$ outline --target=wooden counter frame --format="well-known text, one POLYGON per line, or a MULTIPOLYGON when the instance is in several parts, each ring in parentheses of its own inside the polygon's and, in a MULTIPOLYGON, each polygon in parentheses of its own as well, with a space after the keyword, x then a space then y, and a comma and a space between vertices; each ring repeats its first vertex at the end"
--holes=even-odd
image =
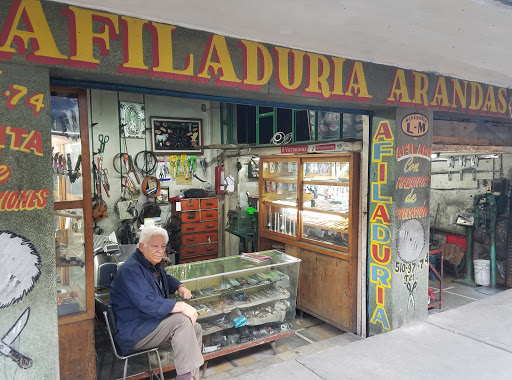
POLYGON ((260 202, 259 235, 259 250, 271 249, 274 242, 285 244, 285 253, 301 259, 297 300, 297 308, 310 314, 336 327, 348 332, 357 332, 357 292, 359 201, 359 183, 360 173, 358 153, 340 153, 338 154, 299 155, 282 156, 278 157, 270 156, 260 158, 260 202), (348 247, 338 247, 331 244, 302 238, 303 183, 303 164, 309 162, 349 162, 349 212, 348 247), (295 237, 278 232, 269 230, 264 226, 268 218, 263 202, 264 178, 262 174, 263 168, 262 162, 295 162, 298 158, 297 193, 297 208, 298 212, 297 233, 295 237))

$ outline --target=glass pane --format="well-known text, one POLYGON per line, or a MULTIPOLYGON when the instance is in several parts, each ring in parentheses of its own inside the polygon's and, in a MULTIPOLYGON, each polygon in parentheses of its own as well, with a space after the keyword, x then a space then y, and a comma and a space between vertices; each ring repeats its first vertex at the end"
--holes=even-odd
POLYGON ((291 183, 281 182, 269 180, 264 180, 263 198, 262 198, 264 202, 270 202, 281 205, 296 206, 297 204, 297 187, 296 183, 291 183))
POLYGON ((271 231, 277 232, 288 235, 295 236, 297 235, 297 210, 293 208, 284 208, 274 205, 267 204, 262 207, 269 207, 266 211, 267 219, 264 228, 271 231))
POLYGON ((303 166, 303 174, 304 182, 310 182, 312 181, 348 183, 349 181, 349 169, 350 167, 348 162, 305 162, 303 166))
POLYGON ((81 153, 81 144, 79 126, 78 101, 76 98, 52 96, 51 101, 52 144, 53 152, 53 173, 54 195, 55 201, 78 200, 82 199, 81 153))
POLYGON ((310 211, 302 211, 303 221, 303 237, 309 239, 315 240, 320 242, 342 247, 348 247, 348 237, 349 219, 338 215, 328 214, 310 211))
POLYGON ((274 179, 279 180, 279 179, 292 180, 296 181, 297 177, 297 172, 298 164, 297 160, 292 162, 263 162, 263 178, 270 178, 274 179))
POLYGON ((55 234, 56 268, 58 315, 62 316, 86 312, 85 299, 86 290, 85 267, 84 234, 83 213, 81 209, 54 210, 55 234))
POLYGON ((303 209, 310 209, 345 213, 349 213, 349 188, 346 186, 337 186, 319 185, 305 184, 303 187, 303 209))
POLYGON ((315 113, 314 111, 298 110, 292 110, 295 114, 295 141, 314 141, 314 127, 315 113))
POLYGON ((340 113, 332 112, 328 112, 318 111, 318 141, 325 140, 335 139, 339 139, 340 125, 340 113))
POLYGON ((363 135, 363 118, 368 117, 367 115, 347 114, 343 114, 343 138, 346 139, 354 138, 361 139, 363 135))

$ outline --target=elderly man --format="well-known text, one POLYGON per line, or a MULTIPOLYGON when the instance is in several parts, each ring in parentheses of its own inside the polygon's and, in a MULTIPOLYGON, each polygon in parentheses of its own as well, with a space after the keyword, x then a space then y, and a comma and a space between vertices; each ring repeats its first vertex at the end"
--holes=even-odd
POLYGON ((111 302, 117 319, 118 334, 116 340, 122 352, 148 349, 165 344, 171 343, 175 354, 176 380, 198 379, 199 367, 204 363, 201 351, 202 337, 202 328, 197 322, 197 310, 184 302, 179 302, 169 299, 169 295, 177 291, 181 298, 186 300, 191 298, 191 292, 179 281, 165 272, 161 267, 160 263, 164 255, 168 239, 167 231, 162 228, 151 226, 142 230, 137 250, 128 258, 118 271, 110 287, 111 302))

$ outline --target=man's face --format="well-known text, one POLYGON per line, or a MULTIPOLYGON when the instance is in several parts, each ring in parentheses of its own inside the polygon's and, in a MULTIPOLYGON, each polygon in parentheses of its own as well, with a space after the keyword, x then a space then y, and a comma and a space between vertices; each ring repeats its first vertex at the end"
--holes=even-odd
POLYGON ((138 247, 143 254, 146 259, 153 265, 158 264, 162 260, 165 253, 166 245, 165 238, 161 235, 152 235, 150 239, 145 243, 139 243, 138 247))

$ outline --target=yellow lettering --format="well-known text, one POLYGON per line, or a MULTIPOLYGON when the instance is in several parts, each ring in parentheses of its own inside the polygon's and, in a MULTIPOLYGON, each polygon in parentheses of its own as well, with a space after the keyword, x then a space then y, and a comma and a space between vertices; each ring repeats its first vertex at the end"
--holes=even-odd
POLYGON ((430 105, 435 107, 436 105, 441 109, 450 107, 450 104, 448 98, 446 83, 445 77, 439 76, 437 80, 433 96, 430 105))
POLYGON ((215 81, 216 85, 235 87, 241 82, 237 77, 234 70, 232 62, 226 43, 225 37, 213 34, 211 34, 208 40, 207 44, 199 70, 198 74, 194 77, 194 81, 201 83, 207 83, 212 78, 218 77, 215 81), (212 61, 213 54, 215 57, 215 61, 212 61))
POLYGON ((243 52, 243 80, 240 88, 248 90, 258 90, 268 83, 272 75, 273 71, 272 58, 269 51, 263 44, 246 40, 240 40, 238 46, 242 48, 243 52), (260 70, 260 75, 258 75, 258 63, 260 70))
POLYGON ((428 78, 426 74, 417 72, 413 72, 412 74, 414 78, 414 84, 413 89, 414 97, 411 103, 418 105, 422 105, 427 108, 429 104, 427 93, 429 84, 428 78))
POLYGON ((278 86, 282 92, 288 95, 292 95, 298 91, 302 83, 303 73, 303 59, 305 54, 306 53, 298 50, 280 47, 275 47, 271 50, 275 57, 276 73, 276 81, 278 86), (290 83, 290 71, 293 78, 290 83), (291 63, 290 65, 289 59, 291 59, 291 63), (291 65, 291 71, 289 68, 291 65))
POLYGON ((139 75, 144 75, 149 67, 144 64, 143 55, 143 27, 148 21, 146 20, 123 16, 118 19, 121 25, 123 38, 123 64, 119 65, 118 72, 139 75))
POLYGON ((50 64, 61 64, 67 57, 61 54, 56 45, 43 11, 40 1, 30 0, 17 0, 12 2, 10 9, 7 15, 0 39, 0 59, 10 59, 16 51, 11 45, 14 40, 17 46, 18 54, 25 55, 30 41, 32 46, 32 52, 25 57, 26 61, 36 62, 50 64), (23 18, 26 30, 17 30, 20 19, 23 18))
POLYGON ((69 66, 93 69, 101 62, 93 56, 93 45, 96 44, 100 46, 100 53, 102 57, 107 56, 110 49, 110 40, 115 40, 118 38, 119 30, 118 16, 106 13, 70 6, 61 12, 69 17, 70 48, 70 56, 66 64, 69 66), (98 33, 93 32, 94 21, 103 23, 102 32, 98 33))
POLYGON ((328 60, 323 55, 312 53, 306 53, 306 87, 303 91, 303 96, 313 96, 315 97, 321 95, 325 100, 329 97, 331 93, 329 89, 329 85, 328 80, 330 72, 330 68, 328 60))
POLYGON ((355 101, 369 101, 372 97, 368 92, 362 63, 358 61, 354 61, 350 72, 347 87, 345 93, 346 97, 353 97, 355 94, 355 101))
POLYGON ((461 110, 465 110, 466 109, 467 101, 467 86, 468 82, 469 81, 465 80, 462 81, 464 85, 464 89, 462 89, 461 85, 458 79, 452 79, 453 93, 452 101, 452 105, 451 108, 455 110, 457 107, 457 101, 458 99, 458 104, 461 110))
POLYGON ((174 69, 172 34, 176 30, 176 26, 162 24, 153 22, 149 28, 152 33, 153 41, 153 66, 149 72, 150 76, 184 81, 189 80, 193 77, 193 64, 194 60, 193 54, 188 55, 185 60, 185 68, 181 70, 174 69))
POLYGON ((485 101, 482 108, 482 112, 498 113, 497 112, 496 103, 494 91, 494 86, 490 85, 489 85, 487 89, 487 92, 485 97, 485 101))
POLYGON ((507 104, 506 100, 507 90, 504 88, 499 88, 498 91, 498 111, 500 114, 504 114, 507 110, 507 104))
POLYGON ((475 82, 469 82, 471 90, 471 98, 469 108, 469 112, 475 113, 482 105, 483 101, 483 91, 482 87, 479 83, 475 82))
POLYGON ((394 78, 391 90, 386 101, 387 104, 392 105, 398 102, 403 106, 410 105, 411 101, 408 92, 405 78, 405 74, 403 69, 397 69, 394 78))
POLYGON ((342 89, 343 85, 343 68, 345 61, 345 59, 334 57, 330 57, 332 69, 331 67, 332 77, 331 81, 332 83, 332 87, 331 98, 345 100, 345 95, 342 89))

